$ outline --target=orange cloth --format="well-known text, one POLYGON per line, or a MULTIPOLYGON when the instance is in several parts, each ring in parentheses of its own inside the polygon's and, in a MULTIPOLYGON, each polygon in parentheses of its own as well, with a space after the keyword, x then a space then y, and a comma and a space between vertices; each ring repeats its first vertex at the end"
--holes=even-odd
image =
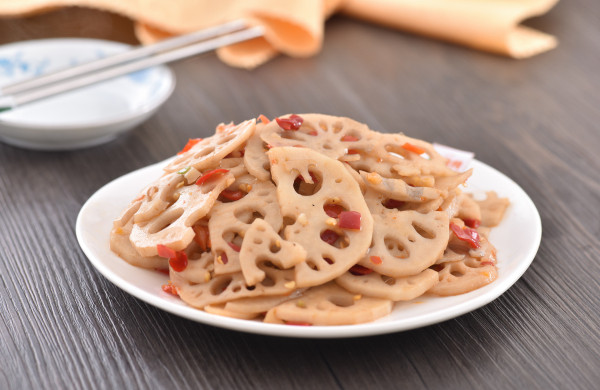
POLYGON ((558 0, 302 0, 294 1, 272 0, 23 0, 1 0, 0 5, 0 16, 20 16, 66 6, 82 6, 106 10, 122 14, 136 21, 136 33, 141 42, 150 43, 168 36, 186 33, 234 19, 243 18, 265 27, 264 37, 219 49, 217 53, 224 62, 236 67, 253 68, 267 61, 281 52, 291 56, 304 57, 313 55, 321 49, 325 20, 335 12, 341 12, 370 21, 487 51, 518 58, 528 57, 553 48, 558 44, 553 36, 519 25, 524 19, 543 14, 553 7, 558 0))

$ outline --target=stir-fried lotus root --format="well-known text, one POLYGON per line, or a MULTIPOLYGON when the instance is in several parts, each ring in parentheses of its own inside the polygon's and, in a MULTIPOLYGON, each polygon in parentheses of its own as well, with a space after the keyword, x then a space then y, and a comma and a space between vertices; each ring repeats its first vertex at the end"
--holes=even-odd
POLYGON ((381 134, 351 119, 318 114, 284 115, 272 121, 251 119, 240 124, 219 125, 214 135, 204 139, 193 139, 165 168, 165 173, 144 189, 114 222, 110 238, 111 250, 133 265, 164 270, 169 267, 170 282, 162 287, 164 291, 178 296, 189 305, 215 315, 287 325, 343 325, 373 321, 390 313, 395 302, 412 300, 425 294, 443 296, 465 293, 489 284, 498 276, 496 250, 489 240, 489 229, 499 223, 509 202, 489 192, 486 200, 479 201, 460 191, 472 172, 456 172, 448 168, 445 160, 429 143, 400 134, 381 134))

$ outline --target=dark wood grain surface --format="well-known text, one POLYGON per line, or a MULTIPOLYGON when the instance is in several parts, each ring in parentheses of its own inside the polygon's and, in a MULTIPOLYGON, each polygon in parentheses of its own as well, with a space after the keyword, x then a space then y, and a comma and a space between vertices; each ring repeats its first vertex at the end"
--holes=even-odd
MULTIPOLYGON (((529 23, 560 38, 558 49, 525 61, 511 60, 338 17, 328 22, 323 53, 311 59, 279 58, 251 72, 229 68, 209 54, 172 65, 179 83, 173 96, 155 116, 129 134, 103 146, 71 152, 36 152, 0 144, 0 389, 241 388, 280 389, 294 388, 521 389, 591 389, 600 387, 600 269, 600 99, 600 4, 594 0, 561 2, 550 14, 529 23), (403 333, 346 340, 297 340, 236 333, 185 320, 139 301, 110 283, 92 267, 77 244, 73 227, 81 205, 102 185, 128 172, 171 156, 191 137, 207 136, 218 122, 240 121, 263 113, 270 117, 289 112, 319 112, 352 117, 382 131, 395 131, 477 152, 477 158, 512 177, 532 197, 543 219, 543 240, 533 265, 507 293, 481 309, 443 323, 403 333)), ((82 9, 69 9, 17 20, 0 20, 0 42, 59 36, 85 36, 135 42, 131 22, 115 15, 82 9)))

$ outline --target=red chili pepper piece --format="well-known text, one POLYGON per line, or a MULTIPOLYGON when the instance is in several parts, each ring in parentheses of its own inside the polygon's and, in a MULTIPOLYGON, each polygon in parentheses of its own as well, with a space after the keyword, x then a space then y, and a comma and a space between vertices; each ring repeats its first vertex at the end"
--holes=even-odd
POLYGON ((169 264, 172 269, 177 272, 181 272, 185 270, 188 264, 188 259, 186 253, 182 251, 177 251, 175 257, 169 259, 169 264))
POLYGON ((228 244, 234 251, 239 252, 240 252, 241 248, 237 245, 231 242, 228 242, 228 244))
POLYGON ((360 139, 356 137, 351 135, 344 135, 341 139, 342 142, 354 142, 359 140, 360 139))
POLYGON ((242 198, 247 194, 241 191, 239 191, 223 190, 220 195, 227 199, 232 201, 236 201, 242 198))
POLYGON ((373 272, 373 270, 362 266, 357 264, 350 268, 349 272, 356 276, 365 275, 369 274, 373 272))
POLYGON ((212 178, 213 176, 227 173, 230 170, 226 169, 216 169, 205 173, 204 175, 199 178, 196 182, 197 185, 201 185, 212 178))
POLYGON ((370 256, 370 262, 376 265, 382 264, 382 259, 378 256, 370 256))
POLYGON ((393 199, 388 199, 382 203, 384 207, 388 208, 389 209, 400 208, 404 206, 405 202, 393 199))
POLYGON ((331 245, 334 245, 337 240, 338 240, 339 236, 335 231, 331 230, 327 230, 323 231, 320 236, 323 241, 331 245))
POLYGON ((206 251, 211 247, 208 227, 203 225, 196 225, 192 227, 194 228, 193 229, 196 234, 194 238, 194 241, 199 245, 202 250, 202 251, 206 251))
POLYGON ((312 136, 317 136, 318 134, 319 133, 315 130, 313 130, 307 133, 312 136))
POLYGON ((165 292, 175 296, 178 296, 178 293, 174 285, 170 284, 166 284, 162 285, 162 290, 165 292))
POLYGON ((415 145, 408 143, 406 143, 402 145, 402 149, 403 148, 406 150, 420 155, 426 152, 427 151, 415 145))
POLYGON ((477 228, 481 225, 481 221, 476 219, 471 219, 467 218, 463 220, 466 226, 476 229, 477 228))
POLYGON ((176 256, 176 251, 164 245, 160 244, 157 245, 158 256, 165 258, 171 258, 176 256))
POLYGON ((288 118, 276 118, 276 121, 280 127, 284 130, 292 130, 294 131, 299 129, 304 121, 303 118, 297 115, 293 114, 288 118))
POLYGON ((221 258, 221 260, 223 264, 227 264, 228 262, 228 258, 225 252, 224 252, 219 255, 221 258))
POLYGON ((341 228, 347 229, 360 230, 361 226, 361 214, 356 211, 344 211, 339 214, 339 222, 338 226, 341 228))
POLYGON ((188 141, 187 143, 181 151, 177 153, 179 155, 184 153, 191 149, 192 147, 201 141, 202 141, 202 138, 196 138, 194 139, 188 139, 188 141))
POLYGON ((359 154, 360 152, 358 150, 352 149, 348 149, 348 154, 350 155, 359 154))
POLYGON ((462 228, 454 223, 450 223, 450 228, 457 238, 468 243, 471 248, 476 249, 480 247, 480 237, 477 231, 466 226, 462 228))
POLYGON ((491 265, 491 266, 495 265, 494 263, 489 261, 484 261, 486 262, 481 262, 480 265, 483 266, 491 265))
POLYGON ((267 124, 271 122, 270 121, 265 115, 261 114, 260 116, 259 114, 258 120, 260 120, 263 124, 267 124))
POLYGON ((339 214, 345 210, 341 205, 337 204, 325 204, 323 207, 326 214, 331 217, 334 218, 338 218, 339 214))
POLYGON ((302 326, 312 326, 312 324, 307 322, 291 321, 285 321, 283 322, 287 325, 302 326))

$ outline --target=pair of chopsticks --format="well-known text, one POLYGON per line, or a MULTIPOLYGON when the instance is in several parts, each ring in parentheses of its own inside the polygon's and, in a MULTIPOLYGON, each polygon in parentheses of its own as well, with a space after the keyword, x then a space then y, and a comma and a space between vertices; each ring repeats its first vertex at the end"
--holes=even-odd
POLYGON ((0 87, 0 112, 11 110, 22 105, 58 94, 158 65, 171 62, 213 50, 225 46, 263 36, 264 29, 258 26, 250 27, 241 19, 226 23, 188 34, 161 41, 152 45, 136 47, 128 51, 20 82, 0 87))

